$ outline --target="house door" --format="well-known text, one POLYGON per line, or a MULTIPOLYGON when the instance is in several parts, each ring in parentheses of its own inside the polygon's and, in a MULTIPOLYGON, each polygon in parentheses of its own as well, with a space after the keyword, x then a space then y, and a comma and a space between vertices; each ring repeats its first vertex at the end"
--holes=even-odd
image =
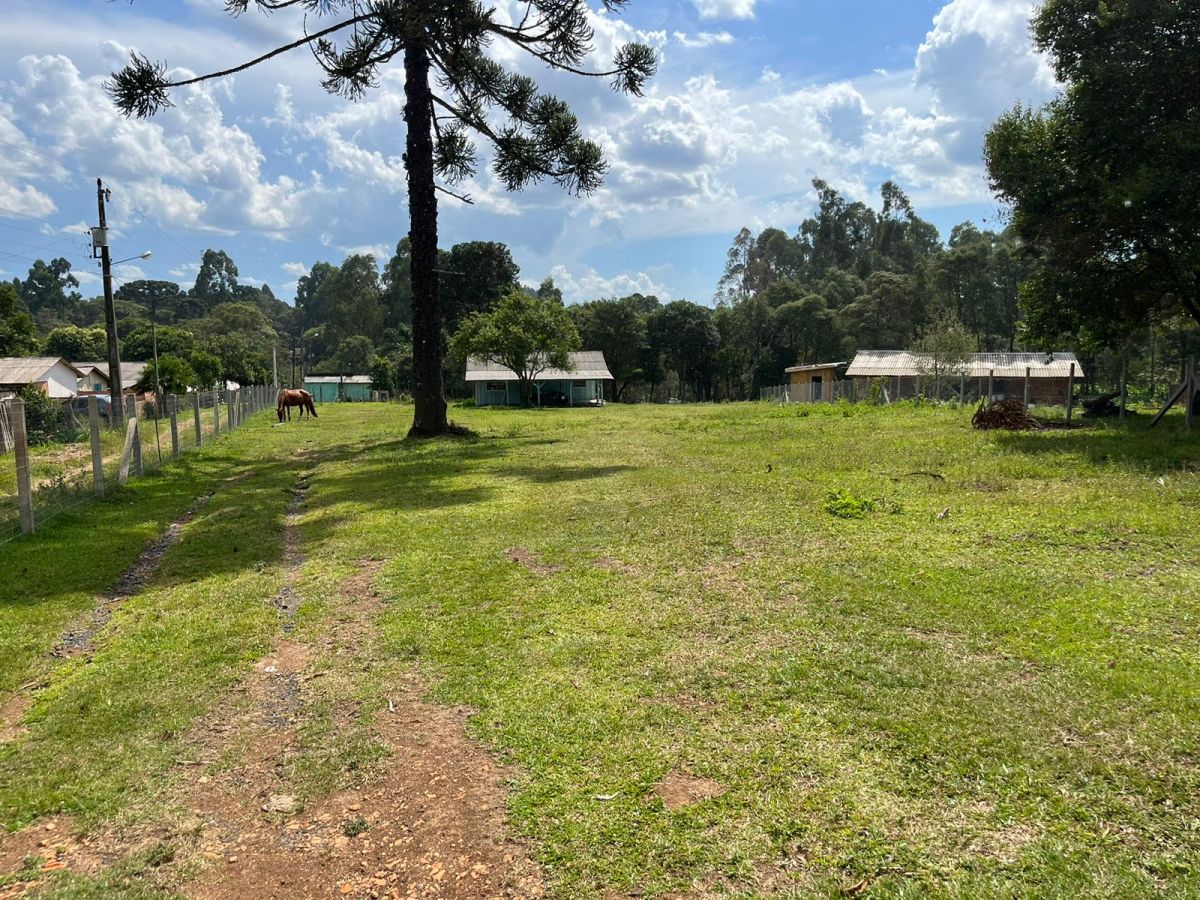
POLYGON ((812 400, 815 402, 823 400, 823 376, 812 376, 812 400))

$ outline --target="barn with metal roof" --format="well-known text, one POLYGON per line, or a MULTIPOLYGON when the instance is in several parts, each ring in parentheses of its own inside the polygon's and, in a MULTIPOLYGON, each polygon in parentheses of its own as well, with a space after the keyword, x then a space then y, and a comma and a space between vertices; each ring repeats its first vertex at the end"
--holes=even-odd
POLYGON ((979 396, 984 396, 990 382, 992 399, 1023 398, 1028 378, 1030 401, 1036 403, 1065 403, 1072 381, 1082 380, 1084 372, 1075 355, 1068 352, 1037 353, 1021 352, 974 353, 959 362, 939 361, 932 355, 903 351, 860 351, 847 369, 846 377, 856 379, 858 396, 865 396, 872 380, 879 379, 893 398, 932 392, 930 382, 937 378, 947 389, 970 388, 979 396))

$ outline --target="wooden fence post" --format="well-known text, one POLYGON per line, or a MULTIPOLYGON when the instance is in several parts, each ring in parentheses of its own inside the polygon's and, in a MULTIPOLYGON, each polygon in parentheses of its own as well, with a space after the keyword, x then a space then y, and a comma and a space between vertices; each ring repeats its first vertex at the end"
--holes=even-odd
POLYGON ((24 534, 32 534, 35 530, 35 524, 33 510, 32 483, 28 451, 28 441, 24 400, 15 397, 11 402, 11 409, 18 499, 21 529, 24 534))
POLYGON ((1068 381, 1068 394, 1067 401, 1066 420, 1068 424, 1072 421, 1074 402, 1074 384, 1076 364, 1073 361, 1070 365, 1068 381))
POLYGON ((198 389, 192 393, 193 412, 195 439, 195 446, 198 447, 202 446, 202 428, 200 406, 200 391, 198 389))
POLYGON ((1119 421, 1123 423, 1126 419, 1127 405, 1127 382, 1128 360, 1128 353, 1122 358, 1122 365, 1120 387, 1120 396, 1119 421))
POLYGON ((90 434, 90 441, 94 491, 98 496, 104 493, 104 479, 98 399, 93 395, 88 398, 88 418, 90 434))
POLYGON ((232 430, 234 426, 234 402, 235 392, 227 389, 225 393, 226 407, 226 418, 227 430, 232 430))
POLYGON ((169 394, 170 416, 170 426, 172 449, 172 456, 178 458, 179 454, 178 405, 178 395, 169 394))
POLYGON ((994 394, 994 369, 989 369, 988 382, 988 403, 993 402, 994 394))
POLYGON ((1198 387, 1195 366, 1195 357, 1188 360, 1185 375, 1185 382, 1187 386, 1184 397, 1185 407, 1185 425, 1187 430, 1191 432, 1193 425, 1193 408, 1198 387))
POLYGON ((212 392, 213 405, 214 431, 214 436, 220 433, 221 414, 220 409, 220 391, 215 388, 212 392))
POLYGON ((964 370, 960 372, 960 379, 959 402, 960 406, 966 404, 965 385, 965 367, 964 370))
POLYGON ((1024 406, 1029 407, 1031 396, 1031 367, 1025 367, 1024 390, 1024 406))

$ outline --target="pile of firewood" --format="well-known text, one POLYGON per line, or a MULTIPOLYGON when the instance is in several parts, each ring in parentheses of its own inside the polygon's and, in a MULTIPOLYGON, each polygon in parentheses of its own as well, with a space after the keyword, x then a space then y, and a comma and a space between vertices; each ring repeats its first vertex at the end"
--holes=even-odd
POLYGON ((983 402, 973 415, 972 423, 974 428, 984 430, 1037 430, 1043 426, 1030 415, 1026 406, 1020 400, 1007 399, 989 403, 983 402))

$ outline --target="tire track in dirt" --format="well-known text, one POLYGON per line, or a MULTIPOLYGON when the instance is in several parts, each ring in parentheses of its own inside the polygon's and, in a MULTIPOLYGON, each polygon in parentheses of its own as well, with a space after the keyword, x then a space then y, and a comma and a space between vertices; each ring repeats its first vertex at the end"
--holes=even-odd
MULTIPOLYGON (((541 897, 544 891, 541 876, 525 848, 507 836, 505 772, 492 756, 466 737, 466 710, 443 708, 421 700, 422 686, 411 676, 368 723, 389 754, 361 785, 316 798, 304 808, 289 791, 284 775, 288 753, 295 744, 294 726, 275 716, 258 714, 257 722, 275 729, 273 739, 252 742, 259 751, 271 745, 273 753, 248 756, 239 767, 210 780, 190 799, 189 810, 202 824, 199 852, 209 867, 183 889, 194 900, 232 900, 250 895, 265 898, 318 897, 390 898, 433 897, 461 900, 541 897)), ((332 623, 313 648, 282 640, 255 671, 295 677, 303 707, 307 683, 314 678, 345 679, 370 647, 384 602, 375 582, 382 562, 360 559, 356 573, 343 584, 332 623), (313 671, 309 656, 331 664, 313 671), (310 666, 308 672, 295 671, 302 663, 310 666)), ((353 728, 354 704, 333 710, 335 728, 353 728)))
POLYGON ((377 583, 382 561, 363 559, 340 589, 326 629, 309 643, 291 637, 300 597, 295 584, 304 559, 299 525, 306 493, 315 473, 310 469, 299 477, 286 510, 283 540, 283 584, 272 602, 282 615, 281 633, 268 654, 255 663, 243 684, 200 720, 182 743, 188 758, 176 761, 187 773, 168 802, 174 811, 138 825, 114 825, 80 836, 69 816, 45 820, 0 842, 0 874, 17 870, 26 855, 42 856, 46 869, 33 873, 33 880, 0 892, 0 900, 20 895, 60 869, 92 875, 133 853, 169 846, 172 859, 153 873, 154 883, 199 900, 319 897, 529 900, 544 895, 542 875, 525 846, 509 836, 506 812, 508 771, 466 734, 469 710, 446 708, 423 700, 424 684, 411 672, 391 683, 377 713, 362 716, 354 675, 372 664, 379 617, 386 607, 377 583), (384 747, 385 757, 370 766, 356 784, 302 802, 288 772, 305 750, 303 734, 315 704, 333 697, 331 745, 357 728, 384 747))

